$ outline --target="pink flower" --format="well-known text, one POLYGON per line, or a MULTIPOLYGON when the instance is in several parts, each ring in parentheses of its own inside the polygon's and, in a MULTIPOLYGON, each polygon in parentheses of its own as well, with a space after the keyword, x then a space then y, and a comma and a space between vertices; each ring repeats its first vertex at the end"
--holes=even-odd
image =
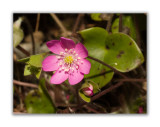
POLYGON ((50 82, 53 84, 60 84, 66 80, 68 79, 70 84, 73 85, 77 84, 78 83, 84 78, 84 74, 88 74, 90 72, 91 64, 88 60, 84 59, 88 56, 88 52, 87 50, 81 43, 75 44, 73 40, 62 37, 61 36, 60 40, 52 40, 46 43, 50 51, 59 55, 53 55, 46 57, 42 63, 42 67, 43 71, 56 71, 52 77, 51 78, 50 82))
POLYGON ((89 86, 90 87, 86 87, 82 89, 83 93, 87 96, 92 96, 93 94, 93 87, 90 83, 89 86))

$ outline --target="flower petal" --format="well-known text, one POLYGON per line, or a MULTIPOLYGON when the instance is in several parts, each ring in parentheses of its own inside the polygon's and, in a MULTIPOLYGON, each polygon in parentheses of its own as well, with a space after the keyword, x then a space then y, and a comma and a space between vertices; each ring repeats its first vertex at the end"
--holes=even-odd
POLYGON ((79 71, 85 74, 88 74, 90 72, 91 64, 88 60, 84 59, 79 60, 83 62, 81 63, 80 61, 79 67, 79 71))
POLYGON ((48 44, 46 44, 51 52, 55 53, 56 54, 60 54, 60 52, 64 52, 64 49, 62 48, 59 40, 52 40, 48 42, 46 43, 48 44))
POLYGON ((84 44, 78 43, 75 48, 76 53, 80 56, 78 57, 85 58, 88 56, 88 52, 87 49, 82 45, 84 44))
POLYGON ((57 70, 51 78, 50 82, 53 84, 60 84, 66 80, 68 79, 68 73, 64 72, 66 71, 61 71, 57 70))
POLYGON ((42 63, 42 67, 43 71, 54 71, 58 69, 58 62, 57 64, 58 60, 55 55, 51 55, 53 56, 48 56, 44 59, 42 63))
POLYGON ((64 48, 62 49, 70 49, 75 48, 75 44, 73 40, 66 38, 62 37, 60 38, 61 42, 61 46, 64 48))
POLYGON ((80 72, 76 70, 74 70, 74 72, 69 75, 69 81, 70 85, 74 85, 78 83, 84 78, 84 74, 83 74, 80 72))

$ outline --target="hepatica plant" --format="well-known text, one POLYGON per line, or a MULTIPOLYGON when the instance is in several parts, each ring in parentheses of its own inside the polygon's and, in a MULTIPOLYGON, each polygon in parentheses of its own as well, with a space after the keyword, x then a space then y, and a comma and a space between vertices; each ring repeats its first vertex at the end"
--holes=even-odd
POLYGON ((48 42, 47 43, 46 45, 48 46, 49 50, 55 54, 57 55, 54 55, 48 56, 43 60, 42 65, 43 72, 44 71, 55 71, 55 72, 51 78, 50 82, 52 83, 50 84, 60 84, 66 80, 68 79, 70 85, 74 85, 78 83, 84 78, 84 74, 88 74, 90 72, 91 64, 88 60, 84 59, 88 56, 88 52, 87 50, 81 43, 75 44, 73 40, 62 37, 61 36, 60 40, 52 40, 48 42))
POLYGON ((85 78, 81 85, 79 91, 79 95, 84 101, 89 102, 91 101, 91 97, 98 93, 105 86, 110 82, 114 75, 114 71, 108 67, 111 66, 116 70, 120 72, 128 72, 136 68, 144 62, 144 58, 141 51, 134 40, 130 36, 123 33, 115 33, 109 34, 105 29, 98 27, 89 28, 81 31, 79 33, 83 39, 83 44, 81 43, 76 44, 73 40, 67 38, 61 37, 60 40, 52 40, 46 43, 47 47, 54 54, 49 56, 45 57, 47 53, 37 54, 20 60, 21 62, 25 62, 26 64, 24 72, 25 76, 33 74, 39 79, 41 73, 41 69, 47 72, 54 72, 50 80, 50 84, 60 84, 67 80, 68 80, 70 85, 75 85, 81 82, 83 78, 85 78), (105 66, 108 64, 109 66, 105 66), (88 58, 89 60, 85 59, 88 58), (88 56, 89 53, 89 58, 88 56))

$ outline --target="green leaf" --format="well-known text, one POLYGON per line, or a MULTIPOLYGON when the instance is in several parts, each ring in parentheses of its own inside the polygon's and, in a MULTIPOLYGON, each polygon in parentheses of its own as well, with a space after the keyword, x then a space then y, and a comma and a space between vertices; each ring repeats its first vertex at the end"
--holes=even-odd
POLYGON ((29 65, 25 65, 24 72, 24 76, 27 76, 32 74, 31 69, 30 70, 31 66, 29 65))
POLYGON ((86 102, 90 102, 91 101, 91 97, 89 97, 85 95, 84 94, 81 89, 80 91, 79 89, 79 96, 86 102))
MULTIPOLYGON (((140 65, 144 60, 143 55, 135 42, 132 38, 125 34, 121 33, 117 33, 109 35, 108 36, 108 32, 105 29, 97 27, 93 27, 79 32, 84 40, 84 44, 88 51, 89 52, 89 56, 91 56, 100 60, 106 63, 115 68, 121 72, 127 72, 134 69, 140 65)), ((84 76, 86 77, 84 78, 90 78, 90 79, 98 84, 100 88, 101 88, 107 84, 112 78, 113 77, 113 73, 110 69, 103 65, 93 60, 89 60, 91 63, 91 69, 89 74, 84 76), (98 74, 104 74, 99 76, 98 75, 98 74)))
POLYGON ((27 76, 33 74, 38 78, 36 79, 39 79, 41 72, 42 69, 40 67, 36 67, 29 64, 27 64, 26 66, 25 64, 24 75, 25 76, 27 76))
POLYGON ((108 64, 115 68, 121 72, 126 72, 130 71, 134 69, 144 62, 144 58, 142 53, 141 51, 134 40, 132 38, 125 34, 121 33, 116 33, 108 36, 105 42, 107 44, 105 44, 107 48, 107 54, 105 56, 104 61, 108 64))
MULTIPOLYGON (((130 16, 123 16, 122 21, 123 25, 122 23, 123 27, 123 31, 126 32, 136 41, 136 30, 133 20, 134 19, 130 16)), ((112 30, 112 33, 118 33, 119 31, 119 18, 116 18, 112 25, 112 29, 111 27, 112 30)))
POLYGON ((26 57, 28 58, 24 58, 17 61, 22 62, 24 62, 25 63, 29 61, 30 59, 30 57, 26 57))
POLYGON ((17 21, 14 22, 13 27, 13 43, 14 47, 18 46, 21 41, 22 41, 24 37, 24 33, 22 29, 20 28, 21 22, 24 20, 20 17, 17 21))
POLYGON ((100 17, 101 13, 92 13, 91 16, 92 20, 98 21, 102 21, 102 19, 100 17))
POLYGON ((41 80, 40 81, 39 89, 37 90, 33 90, 29 92, 25 99, 25 103, 26 107, 28 113, 55 113, 56 111, 56 109, 50 98, 46 92, 45 84, 45 80, 43 79, 41 80))
POLYGON ((20 62, 25 62, 26 64, 24 71, 24 76, 27 76, 33 74, 39 79, 42 69, 41 66, 42 68, 42 62, 44 58, 48 53, 47 51, 47 53, 37 54, 38 55, 33 55, 29 57, 18 60, 20 62))
MULTIPOLYGON (((108 33, 105 29, 97 27, 93 27, 93 28, 86 29, 82 31, 80 31, 80 33, 84 40, 84 44, 88 51, 90 56, 94 57, 103 61, 104 61, 105 56, 107 53, 107 51, 105 45, 105 41, 108 35, 108 33)), ((89 59, 88 59, 91 63, 91 69, 89 74, 84 76, 86 77, 85 78, 89 79, 93 81, 98 84, 101 89, 104 86, 112 79, 114 72, 112 72, 112 70, 105 66, 93 60, 89 59)))
POLYGON ((40 69, 42 68, 38 69, 37 73, 35 73, 35 74, 38 80, 40 77, 42 69, 40 69))
POLYGON ((45 53, 41 53, 43 54, 33 55, 31 56, 29 61, 29 65, 30 64, 33 66, 38 67, 42 67, 42 62, 44 58, 44 56, 47 54, 45 53))

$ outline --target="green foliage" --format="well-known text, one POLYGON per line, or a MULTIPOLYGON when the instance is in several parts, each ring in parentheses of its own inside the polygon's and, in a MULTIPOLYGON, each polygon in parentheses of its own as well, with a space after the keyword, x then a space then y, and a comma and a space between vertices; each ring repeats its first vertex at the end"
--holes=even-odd
POLYGON ((33 90, 29 92, 25 99, 25 103, 26 107, 28 113, 55 113, 56 111, 56 109, 54 105, 51 100, 51 99, 48 94, 46 90, 45 83, 45 79, 41 79, 40 81, 39 88, 38 90, 33 90))
MULTIPOLYGON (((136 42, 136 30, 133 20, 134 19, 130 16, 123 16, 122 19, 123 32, 124 32, 128 33, 136 42)), ((118 33, 119 31, 119 18, 116 18, 113 23, 112 26, 111 31, 112 29, 112 33, 118 33)))
MULTIPOLYGON (((82 31, 80 31, 80 33, 84 40, 84 44, 88 51, 90 56, 94 57, 100 60, 104 61, 105 56, 107 52, 105 46, 105 42, 107 35, 108 37, 108 32, 104 29, 98 27, 94 27, 92 28, 86 29, 82 31)), ((86 77, 84 78, 89 78, 93 81, 98 84, 101 89, 104 86, 112 79, 114 72, 112 72, 112 70, 105 66, 93 60, 88 59, 91 63, 91 69, 89 74, 84 76, 86 77)))
POLYGON ((82 90, 79 90, 79 95, 84 101, 89 103, 91 101, 91 97, 85 95, 82 90))
POLYGON ((132 70, 139 66, 140 64, 144 62, 144 58, 142 53, 136 43, 132 38, 125 34, 121 33, 116 33, 108 36, 105 42, 107 47, 108 47, 108 51, 105 57, 105 62, 115 68, 121 72, 127 72, 132 70))
POLYGON ((137 99, 135 100, 128 106, 130 111, 130 113, 137 113, 140 107, 143 108, 143 113, 146 113, 146 102, 145 104, 146 100, 145 102, 141 97, 137 97, 139 98, 135 98, 137 99))
POLYGON ((38 67, 33 66, 29 64, 27 64, 26 66, 25 64, 24 75, 25 76, 27 76, 33 74, 38 78, 36 79, 39 79, 41 72, 42 69, 38 67))
POLYGON ((22 62, 24 62, 25 63, 29 61, 30 59, 30 57, 26 57, 28 58, 24 58, 17 61, 22 62))
MULTIPOLYGON (((84 40, 84 44, 87 49, 88 49, 89 55, 102 61, 108 64, 121 72, 127 72, 134 69, 141 64, 144 60, 143 55, 135 42, 132 38, 125 34, 121 33, 117 33, 109 35, 108 36, 108 32, 105 29, 97 27, 93 27, 93 28, 86 29, 79 32, 84 40)), ((90 79, 99 85, 100 89, 104 86, 111 80, 113 76, 113 72, 107 67, 95 61, 91 60, 89 60, 91 63, 91 69, 89 74, 84 77, 87 78, 91 77, 90 79), (103 74, 104 75, 96 76, 99 74, 103 74)))
POLYGON ((47 54, 48 53, 41 53, 43 54, 33 55, 31 56, 23 59, 17 60, 20 62, 25 62, 26 64, 24 71, 24 76, 27 76, 33 74, 39 79, 42 69, 41 70, 42 65, 42 62, 44 58, 47 54))
POLYGON ((42 67, 42 62, 44 58, 44 55, 45 57, 46 53, 41 53, 43 54, 34 55, 30 56, 29 64, 31 64, 33 66, 38 67, 42 67))
POLYGON ((21 41, 22 41, 24 37, 24 33, 22 29, 20 27, 23 20, 24 19, 20 17, 19 19, 14 22, 13 27, 13 43, 14 47, 18 46, 21 41))
POLYGON ((91 15, 91 19, 97 21, 102 21, 102 19, 100 17, 101 13, 92 13, 91 15))

